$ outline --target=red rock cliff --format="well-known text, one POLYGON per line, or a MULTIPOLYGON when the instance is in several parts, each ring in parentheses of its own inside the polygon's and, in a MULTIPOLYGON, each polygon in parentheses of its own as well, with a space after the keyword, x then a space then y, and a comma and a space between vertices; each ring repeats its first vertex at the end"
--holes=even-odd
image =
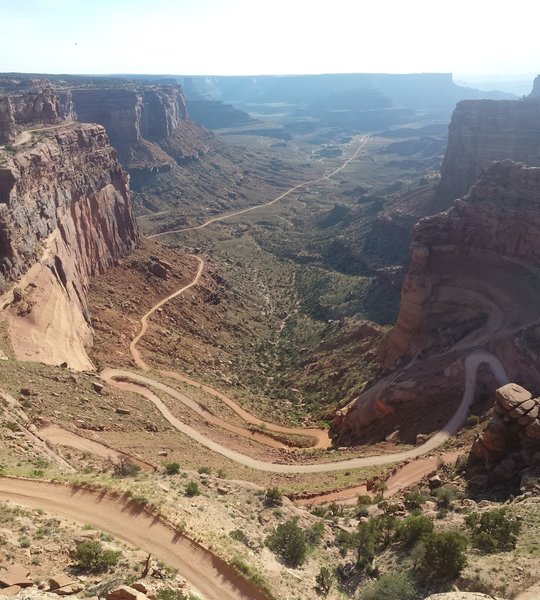
POLYGON ((447 208, 453 200, 464 195, 482 172, 494 161, 511 160, 533 166, 540 166, 540 100, 535 97, 521 100, 467 100, 459 102, 455 108, 449 128, 447 151, 441 169, 441 182, 437 193, 436 204, 439 208, 447 208))
POLYGON ((127 169, 160 169, 177 162, 194 159, 208 152, 215 143, 214 136, 188 119, 185 102, 180 86, 158 86, 150 88, 85 88, 71 90, 78 121, 99 123, 106 128, 112 144, 118 151, 119 159, 127 169))
MULTIPOLYGON (((17 280, 20 287, 26 288, 25 303, 33 309, 25 316, 15 305, 11 323, 12 330, 22 339, 26 330, 28 344, 19 352, 23 358, 31 355, 30 340, 36 343, 36 336, 44 338, 35 346, 45 348, 63 345, 44 339, 71 325, 80 329, 68 335, 81 337, 64 347, 63 351, 81 354, 81 346, 89 342, 90 334, 86 297, 90 277, 107 269, 119 258, 128 254, 138 242, 138 233, 131 207, 127 176, 117 161, 115 153, 102 126, 72 123, 40 131, 40 141, 30 142, 14 155, 0 151, 0 282, 4 289, 17 280), (64 311, 66 319, 58 323, 56 314, 64 311)), ((52 362, 61 362, 58 351, 51 351, 52 362)), ((15 351, 22 340, 14 338, 15 351)))

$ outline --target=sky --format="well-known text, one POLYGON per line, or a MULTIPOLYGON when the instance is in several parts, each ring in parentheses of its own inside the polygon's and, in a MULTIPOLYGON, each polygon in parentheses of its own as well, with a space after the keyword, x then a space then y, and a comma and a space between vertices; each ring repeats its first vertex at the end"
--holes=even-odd
POLYGON ((450 72, 462 76, 491 74, 517 76, 540 73, 540 45, 538 41, 537 0, 324 0, 116 0, 0 0, 0 72, 105 74, 120 73, 234 75, 353 72, 450 72))

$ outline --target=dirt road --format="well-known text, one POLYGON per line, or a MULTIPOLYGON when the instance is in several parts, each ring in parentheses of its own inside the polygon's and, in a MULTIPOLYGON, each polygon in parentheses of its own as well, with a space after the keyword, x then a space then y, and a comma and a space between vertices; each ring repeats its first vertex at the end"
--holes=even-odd
POLYGON ((248 456, 219 444, 180 420, 173 415, 166 405, 151 389, 156 389, 178 399, 183 395, 172 387, 134 372, 118 369, 106 369, 101 375, 106 382, 139 394, 150 400, 172 426, 213 451, 244 466, 258 470, 277 473, 321 473, 395 463, 416 458, 433 451, 456 433, 465 419, 474 396, 477 370, 481 363, 487 363, 501 386, 509 382, 503 366, 495 356, 485 351, 477 351, 468 356, 465 362, 465 388, 460 405, 452 417, 443 428, 422 445, 406 451, 382 455, 355 458, 336 462, 302 465, 280 464, 263 461, 248 456))
POLYGON ((200 257, 193 255, 188 255, 190 256, 198 261, 198 269, 194 278, 189 284, 176 291, 160 301, 149 310, 141 319, 141 329, 137 335, 130 344, 130 351, 138 368, 144 371, 148 371, 151 369, 142 358, 137 347, 138 343, 145 333, 148 327, 148 318, 162 306, 171 300, 179 296, 189 289, 197 284, 204 270, 205 263, 200 257))
POLYGON ((155 238, 166 235, 196 230, 205 228, 213 223, 223 221, 231 218, 240 215, 256 210, 260 208, 270 206, 286 197, 297 190, 310 185, 316 184, 329 179, 341 171, 353 160, 357 157, 360 151, 366 144, 371 137, 366 135, 353 154, 339 167, 335 169, 327 175, 295 185, 286 191, 270 201, 243 209, 221 216, 212 218, 197 226, 165 231, 147 236, 149 238, 155 238))
POLYGON ((105 493, 53 483, 0 477, 0 498, 34 508, 39 508, 49 513, 84 524, 90 524, 150 553, 178 570, 206 600, 267 600, 267 595, 239 575, 223 560, 177 531, 173 526, 132 501, 112 496, 105 493))

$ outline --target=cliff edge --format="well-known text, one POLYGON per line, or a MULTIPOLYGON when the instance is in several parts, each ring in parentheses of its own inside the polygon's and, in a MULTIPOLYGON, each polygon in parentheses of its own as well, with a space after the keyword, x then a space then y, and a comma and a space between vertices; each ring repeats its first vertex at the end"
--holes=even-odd
POLYGON ((50 127, 36 128, 21 134, 18 146, 0 147, 0 292, 0 307, 6 309, 11 341, 17 358, 55 364, 66 362, 74 368, 84 369, 92 367, 84 347, 91 342, 92 332, 86 297, 90 277, 103 272, 135 247, 139 238, 131 206, 127 176, 119 164, 103 127, 89 124, 61 123, 50 127))

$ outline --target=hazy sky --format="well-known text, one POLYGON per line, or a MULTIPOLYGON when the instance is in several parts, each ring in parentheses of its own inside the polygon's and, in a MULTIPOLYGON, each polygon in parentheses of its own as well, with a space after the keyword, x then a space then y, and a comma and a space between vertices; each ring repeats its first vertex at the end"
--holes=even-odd
POLYGON ((537 0, 123 0, 0 0, 0 71, 71 73, 259 74, 278 73, 373 72, 418 72, 439 71, 460 74, 527 74, 540 72, 540 44, 538 40, 537 0))

